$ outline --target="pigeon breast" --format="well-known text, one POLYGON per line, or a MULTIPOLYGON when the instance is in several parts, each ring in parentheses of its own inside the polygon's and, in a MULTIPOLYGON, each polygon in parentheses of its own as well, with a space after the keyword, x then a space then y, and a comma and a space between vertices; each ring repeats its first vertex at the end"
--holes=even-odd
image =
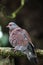
POLYGON ((23 46, 27 45, 28 41, 28 39, 26 35, 25 33, 24 35, 23 29, 19 28, 18 28, 16 29, 15 29, 10 33, 9 40, 12 46, 14 47, 18 45, 18 43, 21 47, 23 44, 23 46))

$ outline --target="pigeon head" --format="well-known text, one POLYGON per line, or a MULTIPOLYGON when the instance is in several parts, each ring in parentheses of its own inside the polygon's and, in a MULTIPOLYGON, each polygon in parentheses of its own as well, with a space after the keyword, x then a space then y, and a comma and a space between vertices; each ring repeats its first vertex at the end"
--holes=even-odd
POLYGON ((10 22, 6 27, 10 29, 11 30, 12 30, 18 27, 18 25, 16 23, 12 22, 10 22))

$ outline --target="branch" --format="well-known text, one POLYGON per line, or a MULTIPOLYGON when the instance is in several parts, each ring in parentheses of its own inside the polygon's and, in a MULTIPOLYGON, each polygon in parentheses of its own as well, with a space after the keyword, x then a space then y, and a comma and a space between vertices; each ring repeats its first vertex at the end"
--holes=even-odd
MULTIPOLYGON (((5 56, 9 56, 9 55, 14 57, 15 56, 26 56, 24 54, 19 51, 14 52, 14 48, 6 47, 0 47, 0 55, 5 56)), ((39 57, 43 58, 43 50, 39 49, 37 49, 36 52, 39 58, 41 58, 39 57)))
POLYGON ((19 8, 17 10, 16 8, 16 12, 15 10, 11 15, 12 16, 5 16, 8 18, 12 18, 10 19, 16 18, 17 14, 20 12, 23 7, 25 3, 25 0, 21 0, 21 4, 19 8))
POLYGON ((26 56, 24 54, 19 51, 15 51, 14 53, 14 48, 6 47, 0 47, 0 55, 5 56, 10 56, 8 55, 13 56, 26 56))

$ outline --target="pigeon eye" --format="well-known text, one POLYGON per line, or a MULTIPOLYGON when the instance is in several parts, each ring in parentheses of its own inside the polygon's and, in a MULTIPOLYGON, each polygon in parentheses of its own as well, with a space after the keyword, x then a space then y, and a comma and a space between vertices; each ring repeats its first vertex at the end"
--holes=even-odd
POLYGON ((10 25, 11 27, 11 24, 10 25))

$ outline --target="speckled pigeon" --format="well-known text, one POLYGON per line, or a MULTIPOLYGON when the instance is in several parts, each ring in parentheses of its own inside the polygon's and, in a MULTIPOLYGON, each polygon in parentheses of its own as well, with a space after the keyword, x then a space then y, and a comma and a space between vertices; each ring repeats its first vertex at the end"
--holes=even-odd
POLYGON ((11 22, 6 26, 9 28, 9 41, 16 51, 17 50, 18 50, 27 55, 28 61, 29 59, 32 63, 37 64, 37 56, 34 49, 34 45, 32 43, 29 33, 26 33, 28 32, 24 29, 23 29, 16 24, 17 23, 11 22))

